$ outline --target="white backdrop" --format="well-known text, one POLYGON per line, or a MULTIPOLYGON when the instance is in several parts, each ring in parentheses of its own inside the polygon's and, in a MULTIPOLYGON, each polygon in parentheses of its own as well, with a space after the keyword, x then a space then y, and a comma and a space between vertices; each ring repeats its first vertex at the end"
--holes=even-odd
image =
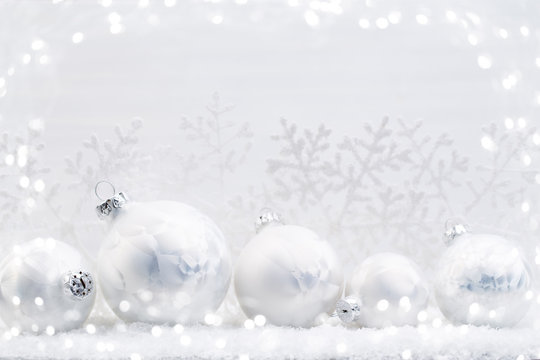
POLYGON ((0 2, 0 118, 4 136, 0 142, 1 210, 3 239, 0 248, 7 250, 14 242, 48 234, 79 245, 94 259, 105 227, 95 217, 93 185, 106 178, 137 200, 172 199, 188 202, 209 214, 224 230, 236 255, 253 233, 253 221, 262 207, 270 206, 282 213, 287 222, 310 226, 332 241, 349 270, 372 252, 389 249, 409 255, 425 269, 433 268, 443 247, 441 236, 446 218, 460 216, 476 230, 503 234, 523 246, 534 265, 539 232, 540 135, 536 131, 540 113, 540 6, 536 1, 401 1, 379 0, 353 1, 252 0, 78 1, 4 1, 0 2))

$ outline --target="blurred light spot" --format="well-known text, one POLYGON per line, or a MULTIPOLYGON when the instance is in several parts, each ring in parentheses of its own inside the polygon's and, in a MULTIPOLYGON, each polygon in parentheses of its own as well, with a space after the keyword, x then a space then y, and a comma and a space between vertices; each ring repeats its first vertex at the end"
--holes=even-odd
POLYGON ((530 206, 528 202, 523 202, 521 206, 521 208, 522 212, 526 213, 530 211, 530 206))
POLYGON ((434 320, 433 318, 432 324, 433 328, 440 328, 442 325, 442 320, 439 318, 435 318, 434 320))
POLYGON ((43 55, 39 57, 39 63, 43 65, 48 64, 49 62, 49 57, 47 55, 43 55))
POLYGON ((490 310, 488 314, 489 318, 491 318, 492 319, 496 317, 496 312, 495 310, 491 310, 491 312, 490 310))
POLYGON ((35 332, 38 332, 39 330, 39 326, 36 324, 32 324, 31 326, 31 330, 35 332))
POLYGON ((35 51, 43 49, 44 45, 45 45, 44 41, 40 39, 37 39, 33 41, 31 45, 32 50, 36 50, 35 51))
POLYGON ((95 325, 91 324, 89 324, 86 326, 86 330, 88 334, 92 334, 91 335, 96 333, 96 329, 95 325))
POLYGON ((30 179, 26 176, 21 176, 21 178, 19 180, 19 184, 22 188, 26 188, 28 187, 30 183, 30 179))
POLYGON ((130 307, 130 303, 128 301, 124 300, 122 300, 119 304, 119 309, 121 312, 125 312, 129 311, 130 307))
POLYGON ((336 346, 336 350, 338 353, 342 353, 346 352, 347 348, 347 345, 344 343, 338 343, 336 346))
POLYGON ((388 28, 389 24, 388 20, 385 18, 381 17, 376 19, 375 24, 379 29, 384 29, 388 28))
POLYGON ((13 295, 12 300, 13 305, 18 306, 20 305, 21 301, 19 297, 18 296, 14 296, 13 295))
POLYGON ((24 64, 29 64, 31 60, 31 55, 29 54, 24 54, 22 58, 23 65, 24 64))
POLYGON ((422 310, 423 311, 418 312, 417 316, 417 320, 421 322, 425 322, 426 321, 428 316, 426 311, 422 310))
POLYGON ((110 25, 110 30, 111 34, 119 34, 123 32, 125 28, 124 27, 122 24, 117 23, 110 25))
POLYGON ((307 10, 304 14, 304 18, 307 24, 310 26, 314 27, 319 25, 320 19, 319 21, 319 16, 312 10, 307 10))
POLYGON ((132 353, 130 356, 130 360, 142 360, 142 358, 140 354, 136 353, 132 353))
POLYGON ((183 346, 188 346, 190 345, 192 341, 191 337, 186 335, 182 335, 180 338, 180 344, 183 346))
POLYGON ((215 345, 218 349, 222 349, 225 348, 225 347, 227 343, 225 339, 221 338, 220 338, 216 340, 215 345))
POLYGON ((31 198, 27 198, 26 203, 27 207, 30 208, 34 208, 36 204, 36 203, 35 199, 31 198))
POLYGON ((429 20, 427 16, 424 14, 417 14, 416 16, 416 20, 418 24, 423 25, 424 25, 428 24, 429 20))
POLYGON ((148 20, 147 20, 150 25, 156 26, 160 24, 159 16, 155 14, 152 14, 148 16, 148 20))
POLYGON ((497 146, 493 140, 489 135, 484 135, 481 139, 481 144, 483 148, 487 150, 492 152, 497 150, 497 146))
POLYGON ((389 305, 389 304, 388 300, 384 299, 382 299, 377 302, 377 309, 380 311, 386 311, 388 309, 389 305))
POLYGON ((164 5, 167 7, 172 7, 176 5, 176 0, 164 0, 164 5))
POLYGON ((479 40, 477 36, 473 34, 469 34, 467 38, 469 43, 473 46, 476 46, 478 44, 479 40))
POLYGON ((404 350, 401 354, 402 359, 406 360, 411 359, 412 353, 413 352, 409 349, 405 349, 407 350, 404 350))
POLYGON ((112 0, 101 0, 101 5, 104 7, 110 7, 112 4, 112 0))
POLYGON ((211 313, 209 313, 205 315, 204 320, 207 325, 213 325, 215 320, 215 315, 211 313))
POLYGON ((43 306, 44 302, 42 298, 40 297, 35 297, 34 301, 35 305, 39 306, 43 306))
POLYGON ((392 11, 388 16, 388 21, 392 24, 397 24, 401 21, 402 15, 401 13, 397 11, 392 11))
POLYGON ((480 305, 478 303, 474 302, 469 306, 469 313, 472 315, 477 315, 480 309, 480 305))
POLYGON ((153 326, 151 330, 152 335, 155 337, 160 337, 162 334, 162 330, 160 326, 153 326))
POLYGON ((288 3, 289 6, 294 7, 299 6, 300 2, 299 4, 299 0, 289 0, 288 3))
POLYGON ((17 152, 17 165, 21 168, 26 166, 28 158, 28 155, 29 151, 28 146, 24 145, 22 145, 18 147, 17 152))
POLYGON ((184 331, 184 327, 180 324, 176 324, 173 329, 174 329, 174 331, 178 334, 182 333, 184 331))
POLYGON ((214 15, 211 19, 211 22, 216 25, 222 24, 224 19, 222 15, 216 14, 218 15, 214 15))
POLYGON ((14 164, 15 160, 15 156, 12 154, 7 154, 5 157, 5 164, 8 166, 12 166, 14 164))
POLYGON ((240 354, 238 358, 238 360, 249 360, 250 358, 249 359, 249 354, 240 354))
POLYGON ((253 329, 255 326, 255 324, 253 320, 252 319, 248 319, 244 321, 244 327, 249 330, 253 329))
POLYGON ((522 156, 522 161, 523 165, 527 167, 531 165, 532 161, 532 159, 530 155, 526 153, 523 153, 522 156))
POLYGON ((4 87, 6 85, 6 81, 5 78, 1 77, 0 78, 0 87, 4 87))
POLYGON ((117 24, 121 22, 121 17, 117 12, 113 12, 108 15, 108 21, 112 24, 117 24))
POLYGON ((498 30, 498 35, 503 39, 507 39, 509 35, 509 34, 507 30, 503 28, 502 28, 498 30))
POLYGON ((67 349, 69 349, 73 347, 73 340, 69 338, 68 338, 66 339, 65 339, 64 343, 64 347, 67 349))
POLYGON ((406 312, 410 311, 411 307, 411 303, 409 297, 405 296, 404 296, 400 298, 399 302, 399 306, 406 312))
POLYGON ((16 337, 20 335, 20 329, 17 327, 12 327, 10 330, 11 333, 13 337, 16 337))
POLYGON ((490 57, 486 55, 479 55, 477 59, 478 66, 483 69, 487 69, 491 68, 492 64, 492 62, 491 57, 490 57))
POLYGON ((446 13, 446 17, 449 22, 455 22, 457 19, 457 15, 454 11, 450 10, 447 10, 446 13))
POLYGON ((480 24, 480 17, 476 14, 471 12, 467 12, 466 15, 473 24, 478 25, 480 24))
POLYGON ((505 89, 509 90, 516 86, 518 80, 517 76, 513 74, 508 74, 502 81, 502 85, 505 89))
POLYGON ((368 19, 362 18, 358 20, 358 23, 359 27, 363 29, 368 29, 370 27, 370 23, 368 19))
POLYGON ((505 127, 510 130, 514 128, 514 120, 511 118, 507 117, 506 119, 505 117, 504 123, 505 127))
POLYGON ((141 8, 145 8, 149 6, 149 0, 139 0, 138 3, 138 7, 141 8))
POLYGON ((265 325, 266 323, 266 319, 264 315, 259 315, 261 314, 254 316, 254 324, 257 326, 261 327, 265 325))
POLYGON ((530 35, 530 31, 528 27, 526 26, 521 26, 520 28, 520 32, 523 37, 528 37, 530 35))
POLYGON ((525 297, 526 300, 532 300, 534 296, 534 292, 530 290, 526 292, 525 297))
POLYGON ((516 359, 517 360, 525 360, 525 356, 522 354, 521 354, 517 356, 516 359))
POLYGON ((46 334, 50 336, 54 335, 55 333, 55 328, 52 326, 50 325, 46 327, 46 334))
POLYGON ((106 346, 104 342, 100 341, 96 344, 96 348, 98 352, 104 352, 106 350, 106 346))
POLYGON ((84 34, 80 32, 77 32, 72 35, 72 41, 74 44, 78 44, 82 42, 84 39, 84 34))
POLYGON ((521 129, 525 128, 527 124, 526 120, 522 117, 521 117, 517 119, 517 124, 520 129, 521 129))
POLYGON ((10 67, 7 71, 8 76, 13 76, 15 72, 15 69, 12 67, 10 67))

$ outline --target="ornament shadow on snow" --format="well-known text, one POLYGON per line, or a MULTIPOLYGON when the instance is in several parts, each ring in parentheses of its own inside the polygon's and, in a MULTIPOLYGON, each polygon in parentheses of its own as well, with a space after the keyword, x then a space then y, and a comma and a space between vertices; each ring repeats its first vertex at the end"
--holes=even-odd
POLYGON ((336 301, 341 296, 343 285, 343 272, 337 256, 330 244, 323 240, 313 231, 305 227, 293 225, 285 225, 278 214, 270 210, 265 210, 256 221, 257 234, 246 245, 238 258, 235 271, 235 291, 240 305, 246 316, 251 318, 262 314, 270 324, 282 326, 310 327, 320 314, 331 312, 336 301))
POLYGON ((101 289, 109 306, 119 318, 129 322, 137 321, 161 324, 171 324, 178 323, 187 324, 201 322, 206 314, 215 312, 225 297, 231 278, 232 267, 228 245, 220 229, 207 217, 192 207, 182 203, 171 201, 137 202, 128 200, 126 196, 116 192, 112 186, 114 195, 96 207, 99 216, 103 218, 111 218, 109 231, 100 251, 98 272, 101 289))

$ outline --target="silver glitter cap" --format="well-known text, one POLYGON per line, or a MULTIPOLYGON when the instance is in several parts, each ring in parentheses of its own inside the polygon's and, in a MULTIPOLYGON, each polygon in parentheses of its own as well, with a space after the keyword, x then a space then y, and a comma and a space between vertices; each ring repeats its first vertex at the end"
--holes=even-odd
POLYGON ((470 233, 470 229, 468 225, 464 224, 461 222, 454 219, 450 219, 446 221, 446 230, 443 237, 443 240, 447 246, 451 245, 456 238, 465 234, 470 233))
POLYGON ((71 271, 67 273, 64 278, 64 285, 65 293, 69 296, 76 300, 82 300, 89 296, 94 290, 94 281, 92 275, 88 271, 78 270, 80 271, 73 272, 71 271))
POLYGON ((255 229, 257 233, 259 232, 265 227, 271 224, 284 224, 283 222, 280 214, 268 208, 265 208, 260 211, 261 216, 260 214, 255 222, 255 229))
POLYGON ((361 307, 361 303, 360 299, 350 296, 339 300, 336 304, 336 309, 335 314, 342 322, 347 323, 351 323, 355 321, 360 317, 361 307))
POLYGON ((116 193, 115 187, 111 183, 107 181, 101 181, 96 184, 95 189, 95 193, 98 198, 104 202, 96 206, 96 211, 99 217, 103 219, 110 215, 116 215, 119 209, 123 207, 129 200, 126 194, 123 192, 116 193), (106 199, 101 196, 98 191, 98 187, 102 184, 108 184, 112 189, 112 196, 106 199))

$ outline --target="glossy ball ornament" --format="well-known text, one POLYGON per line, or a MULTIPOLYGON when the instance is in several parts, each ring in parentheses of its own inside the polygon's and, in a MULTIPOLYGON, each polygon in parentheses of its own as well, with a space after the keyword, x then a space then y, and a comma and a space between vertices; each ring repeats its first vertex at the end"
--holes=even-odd
POLYGON ((394 253, 380 253, 371 256, 366 259, 355 269, 346 289, 347 298, 339 301, 336 307, 336 311, 341 320, 347 323, 355 322, 361 326, 378 328, 390 326, 417 325, 418 313, 427 307, 429 296, 429 290, 427 282, 417 264, 405 256, 394 253))
POLYGON ((0 316, 9 327, 17 328, 22 331, 43 332, 52 333, 74 329, 80 327, 92 310, 95 298, 95 290, 93 277, 88 271, 89 267, 79 252, 73 247, 63 242, 50 238, 38 238, 21 245, 16 245, 11 253, 0 263, 0 316))
POLYGON ((435 280, 435 293, 438 305, 443 313, 450 321, 460 324, 487 325, 494 327, 505 327, 514 325, 522 319, 530 306, 532 296, 530 267, 516 246, 509 241, 497 235, 485 234, 470 234, 463 225, 458 225, 447 233, 449 246, 441 258, 435 280))
POLYGON ((304 227, 279 224, 276 215, 266 214, 260 218, 269 220, 249 242, 242 251, 237 263, 235 275, 235 289, 238 300, 245 314, 251 318, 262 314, 272 325, 303 327, 311 326, 318 315, 332 311, 336 301, 342 295, 343 272, 337 256, 331 246, 314 232, 304 227))
POLYGON ((178 202, 169 201, 141 202, 128 202, 116 197, 107 209, 105 202, 105 212, 98 206, 98 210, 104 215, 113 215, 111 227, 100 251, 99 262, 99 275, 100 285, 107 302, 114 312, 122 319, 129 322, 170 323, 194 323, 203 320, 205 315, 214 311, 218 308, 225 296, 231 279, 232 268, 229 250, 224 236, 217 226, 207 217, 192 207, 178 202))

